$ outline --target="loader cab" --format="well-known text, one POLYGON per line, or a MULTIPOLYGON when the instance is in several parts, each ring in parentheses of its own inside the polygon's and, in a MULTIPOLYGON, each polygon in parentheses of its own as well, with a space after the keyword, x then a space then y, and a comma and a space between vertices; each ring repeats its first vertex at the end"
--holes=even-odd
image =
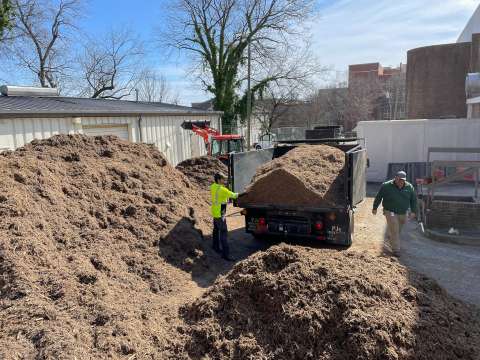
POLYGON ((210 145, 210 155, 218 158, 223 162, 227 163, 229 158, 229 154, 243 152, 244 150, 244 142, 243 137, 236 135, 221 135, 223 136, 212 137, 210 145))
POLYGON ((231 153, 243 152, 243 139, 240 138, 236 139, 212 139, 211 148, 211 155, 216 157, 224 155, 227 155, 231 153))

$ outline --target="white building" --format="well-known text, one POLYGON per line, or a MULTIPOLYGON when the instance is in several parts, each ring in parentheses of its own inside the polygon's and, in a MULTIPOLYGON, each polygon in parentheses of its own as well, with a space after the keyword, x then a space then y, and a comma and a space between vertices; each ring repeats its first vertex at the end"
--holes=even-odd
POLYGON ((0 150, 13 150, 26 144, 35 139, 45 139, 57 134, 116 135, 120 138, 134 142, 141 142, 153 144, 162 152, 173 165, 188 158, 205 154, 206 149, 202 138, 190 131, 182 129, 181 124, 185 121, 209 121, 215 127, 221 128, 220 112, 200 110, 195 108, 159 103, 152 103, 128 101, 78 98, 51 96, 52 92, 30 88, 9 88, 15 90, 9 92, 7 87, 2 87, 3 93, 10 96, 0 95, 0 150))
POLYGON ((462 32, 457 41, 457 43, 466 42, 471 42, 472 40, 472 35, 478 33, 480 33, 480 4, 479 6, 474 13, 467 24, 465 28, 462 32))

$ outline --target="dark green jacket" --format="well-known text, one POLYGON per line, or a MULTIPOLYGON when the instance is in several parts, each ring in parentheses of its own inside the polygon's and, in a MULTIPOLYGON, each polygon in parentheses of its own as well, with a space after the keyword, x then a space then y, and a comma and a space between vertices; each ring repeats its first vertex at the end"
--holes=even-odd
POLYGON ((383 208, 386 210, 394 213, 400 215, 406 214, 407 210, 410 208, 412 212, 416 212, 417 206, 417 199, 414 188, 409 182, 405 182, 405 185, 401 190, 395 185, 394 180, 390 180, 382 184, 382 185, 374 200, 373 209, 377 209, 383 200, 383 208))

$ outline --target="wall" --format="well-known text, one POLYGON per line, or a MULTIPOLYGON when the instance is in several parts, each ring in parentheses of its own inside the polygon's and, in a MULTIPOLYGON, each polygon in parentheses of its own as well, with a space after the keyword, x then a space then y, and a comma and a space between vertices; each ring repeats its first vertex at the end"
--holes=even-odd
POLYGON ((471 42, 432 46, 413 49, 408 52, 407 83, 407 117, 411 119, 432 119, 444 117, 459 118, 464 118, 467 114, 465 87, 465 79, 470 68, 471 42))
MULTIPOLYGON (((385 121, 368 121, 359 123, 356 130, 359 137, 365 139, 365 143, 371 166, 367 169, 367 180, 373 182, 381 182, 386 180, 389 163, 418 162, 427 162, 428 147, 480 147, 480 120, 462 119, 431 119, 429 120, 407 120, 385 121)), ((460 154, 456 155, 443 155, 437 155, 434 160, 480 160, 480 155, 469 156, 460 154)))
POLYGON ((480 230, 480 204, 474 203, 457 202, 447 201, 433 201, 427 217, 427 227, 433 229, 443 229, 453 227, 457 229, 480 230))
POLYGON ((158 149, 164 153, 169 161, 174 165, 186 159, 196 155, 206 155, 206 150, 203 139, 191 131, 184 130, 179 126, 185 121, 201 121, 210 120, 212 125, 217 122, 218 116, 212 116, 208 117, 204 116, 151 116, 143 118, 142 125, 142 142, 151 143, 156 145, 158 149), (197 149, 191 149, 194 145, 197 149))
POLYGON ((0 119, 0 151, 5 150, 12 150, 22 146, 28 143, 34 139, 44 139, 59 134, 74 134, 74 126, 71 118, 63 118, 59 119, 53 118, 29 118, 27 119, 0 119))
POLYGON ((305 131, 309 128, 305 127, 284 127, 282 128, 276 128, 272 129, 272 133, 276 134, 277 138, 280 141, 295 140, 301 140, 305 139, 305 131))
MULTIPOLYGON (((255 114, 252 114, 251 120, 250 137, 250 141, 251 145, 252 145, 258 142, 261 135, 263 135, 262 127, 262 123, 261 122, 255 114)), ((242 125, 238 120, 237 127, 237 132, 238 134, 243 136, 245 140, 245 144, 246 146, 247 138, 247 125, 242 125)))
POLYGON ((45 139, 58 134, 66 134, 83 133, 82 126, 128 125, 129 135, 129 140, 135 142, 142 141, 148 143, 155 144, 160 151, 165 154, 170 163, 174 165, 194 155, 205 155, 206 151, 202 138, 190 131, 184 130, 179 126, 185 121, 196 121, 209 120, 213 123, 218 122, 218 115, 204 116, 160 115, 156 116, 142 116, 142 130, 140 135, 139 126, 139 117, 131 116, 103 117, 82 117, 77 125, 74 117, 56 118, 32 118, 0 119, 0 150, 13 150, 26 144, 35 139, 45 139))

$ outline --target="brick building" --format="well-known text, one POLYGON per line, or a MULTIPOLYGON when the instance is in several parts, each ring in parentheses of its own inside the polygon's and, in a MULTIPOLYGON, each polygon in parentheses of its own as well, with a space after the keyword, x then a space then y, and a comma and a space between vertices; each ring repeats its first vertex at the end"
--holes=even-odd
POLYGON ((406 64, 401 64, 398 68, 387 67, 383 67, 380 63, 371 63, 350 65, 348 75, 349 85, 357 81, 373 81, 386 82, 394 76, 399 75, 406 70, 406 64))
POLYGON ((424 118, 428 119, 445 118, 467 118, 467 101, 465 89, 467 73, 480 73, 480 5, 474 13, 459 37, 457 43, 436 45, 413 49, 408 52, 407 89, 407 117, 412 118, 424 118))
POLYGON ((378 63, 371 63, 350 65, 348 75, 348 89, 351 102, 358 108, 352 109, 352 113, 360 114, 361 120, 385 120, 404 119, 406 114, 406 64, 402 64, 398 67, 385 67, 378 63))
POLYGON ((431 46, 414 49, 408 52, 407 89, 407 116, 412 119, 465 118, 467 114, 465 86, 465 80, 468 73, 477 71, 479 65, 477 55, 473 49, 478 48, 480 37, 474 36, 473 42, 466 42, 431 46))

